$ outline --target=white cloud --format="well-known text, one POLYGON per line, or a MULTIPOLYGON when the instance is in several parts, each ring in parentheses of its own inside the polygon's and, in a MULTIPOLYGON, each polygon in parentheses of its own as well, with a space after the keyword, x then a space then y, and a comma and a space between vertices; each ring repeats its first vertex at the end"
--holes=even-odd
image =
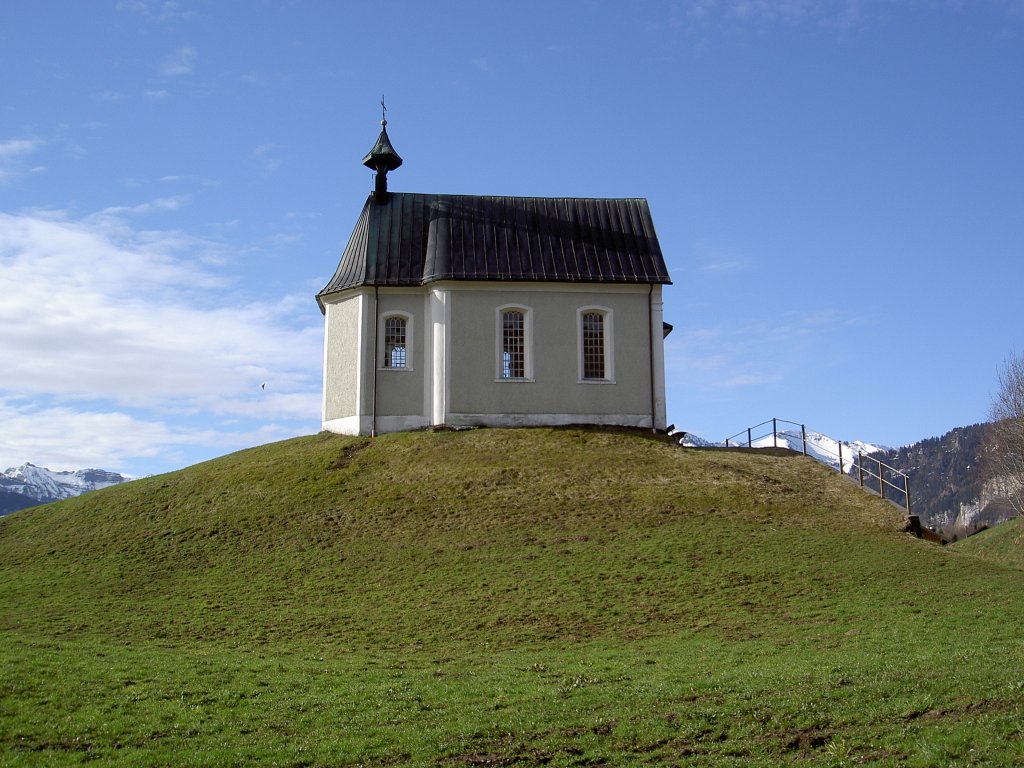
POLYGON ((27 461, 56 470, 70 470, 89 467, 120 469, 130 460, 154 455, 170 447, 196 441, 202 435, 189 435, 185 430, 175 430, 160 422, 145 422, 124 413, 81 410, 60 406, 39 408, 31 404, 0 399, 0 419, 4 426, 4 437, 0 445, 0 467, 18 466, 27 461))
POLYGON ((29 139, 9 139, 0 141, 0 161, 3 161, 32 153, 40 144, 39 140, 29 139))
POLYGON ((80 144, 72 140, 68 140, 64 142, 63 149, 67 156, 73 159, 79 160, 85 158, 87 154, 86 149, 80 144))
POLYGON ((898 0, 683 0, 682 14, 693 23, 722 23, 735 26, 761 28, 782 25, 796 26, 811 25, 827 29, 846 29, 858 27, 874 17, 881 16, 904 5, 919 5, 930 11, 945 8, 954 13, 970 13, 993 9, 1011 22, 1024 20, 1024 0, 988 0, 984 2, 957 0, 928 0, 913 2, 898 0))
POLYGON ((233 297, 230 275, 209 265, 226 261, 222 246, 175 230, 146 230, 131 225, 129 217, 177 207, 179 198, 165 198, 140 205, 112 207, 79 219, 53 210, 0 215, 0 360, 5 361, 0 398, 8 402, 0 448, 14 462, 58 463, 55 457, 93 455, 88 463, 110 466, 140 452, 140 445, 153 444, 167 461, 171 446, 202 441, 223 446, 226 441, 206 435, 223 429, 236 435, 226 443, 237 448, 242 437, 270 428, 274 438, 313 430, 319 417, 322 334, 318 314, 299 311, 309 303, 308 296, 249 302, 233 297), (41 436, 63 434, 66 445, 47 454, 42 443, 30 455, 23 453, 33 444, 33 423, 41 436), (184 418, 206 425, 195 430, 167 426, 184 418), (78 430, 79 416, 94 426, 91 430, 78 430), (30 403, 11 411, 10 402, 30 403))
MULTIPOLYGON (((666 340, 666 372, 668 382, 686 381, 688 386, 705 393, 721 393, 725 390, 751 389, 783 382, 841 352, 836 340, 853 331, 860 322, 856 317, 832 310, 779 310, 759 318, 741 320, 722 317, 716 325, 676 331, 666 340)), ((775 301, 785 303, 785 297, 775 297, 775 301)))
POLYGON ((698 268, 700 272, 707 274, 734 274, 745 270, 747 265, 742 260, 722 260, 718 261, 710 261, 703 264, 698 268))
POLYGON ((147 5, 143 0, 119 0, 116 5, 116 9, 119 11, 125 11, 142 14, 148 10, 147 5))
POLYGON ((253 151, 254 157, 261 157, 265 156, 279 148, 276 144, 268 142, 258 146, 253 151))
POLYGON ((252 151, 252 157, 261 167, 264 174, 268 175, 273 173, 278 170, 282 162, 280 158, 274 155, 281 147, 276 144, 268 142, 258 146, 252 151))
POLYGON ((162 100, 167 98, 171 95, 167 90, 161 89, 156 90, 148 89, 143 92, 144 98, 154 101, 162 100))
POLYGON ((87 468, 99 468, 136 474, 140 466, 162 466, 182 464, 190 450, 197 448, 205 455, 296 436, 300 431, 286 425, 265 424, 246 430, 215 429, 177 425, 161 419, 149 420, 123 411, 73 408, 65 405, 46 405, 41 407, 31 403, 0 398, 0 421, 4 426, 4 435, 0 445, 0 467, 7 468, 29 462, 59 471, 87 468), (140 464, 140 460, 152 459, 154 464, 140 464))
POLYGON ((746 372, 733 375, 727 377, 720 383, 724 388, 731 389, 743 387, 763 386, 768 384, 772 384, 780 380, 781 374, 769 372, 761 373, 746 372))
POLYGON ((42 144, 42 140, 18 138, 12 139, 0 140, 0 185, 20 174, 24 159, 34 153, 42 144))
POLYGON ((146 214, 158 211, 175 211, 182 207, 187 201, 187 197, 181 196, 168 197, 161 198, 132 206, 121 206, 109 207, 101 211, 99 215, 108 216, 116 216, 130 214, 146 214))
POLYGON ((163 0, 163 2, 156 2, 152 0, 119 0, 115 7, 119 11, 132 13, 151 23, 164 23, 172 21, 185 21, 193 19, 196 13, 182 8, 180 3, 173 0, 163 0))
POLYGON ((854 26, 862 19, 865 0, 684 0, 682 7, 683 15, 691 21, 698 23, 726 22, 746 26, 785 24, 789 25, 812 24, 824 27, 835 27, 842 28, 854 26))
POLYGON ((996 5, 1012 19, 1018 21, 1024 21, 1024 0, 996 0, 996 5))
POLYGON ((271 246, 278 247, 292 244, 301 240, 303 235, 296 233, 276 233, 266 238, 266 242, 271 246))
POLYGON ((707 275, 729 275, 749 271, 756 260, 732 243, 714 238, 702 238, 692 243, 692 254, 686 263, 695 267, 698 272, 707 275))
POLYGON ((198 53, 195 48, 189 45, 183 45, 163 59, 160 70, 163 75, 171 77, 192 74, 198 60, 198 53))
POLYGON ((195 17, 195 12, 182 9, 181 3, 172 0, 167 0, 158 4, 157 15, 157 20, 162 22, 172 20, 189 20, 195 17))

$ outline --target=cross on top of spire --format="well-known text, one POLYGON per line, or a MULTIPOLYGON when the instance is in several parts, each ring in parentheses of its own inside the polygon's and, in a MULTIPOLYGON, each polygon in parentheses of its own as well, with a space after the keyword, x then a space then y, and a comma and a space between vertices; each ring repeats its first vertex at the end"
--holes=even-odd
POLYGON ((380 103, 382 108, 381 131, 374 146, 362 161, 364 165, 380 173, 386 173, 395 169, 402 165, 402 159, 394 149, 387 134, 386 127, 387 123, 386 116, 387 110, 383 95, 380 103))

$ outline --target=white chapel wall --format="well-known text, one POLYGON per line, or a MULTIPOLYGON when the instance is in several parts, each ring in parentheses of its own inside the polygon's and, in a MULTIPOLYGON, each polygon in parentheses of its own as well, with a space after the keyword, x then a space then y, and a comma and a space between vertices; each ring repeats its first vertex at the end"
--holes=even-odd
POLYGON ((360 344, 364 297, 363 292, 353 292, 325 305, 325 335, 323 418, 325 429, 328 422, 356 417, 358 413, 360 389, 360 344))
POLYGON ((550 284, 519 286, 506 284, 502 286, 451 283, 450 351, 452 376, 449 385, 448 422, 455 424, 488 423, 492 424, 563 423, 578 417, 581 422, 651 426, 648 286, 607 286, 607 290, 582 289, 550 284), (578 354, 577 309, 584 306, 601 306, 612 310, 614 334, 614 383, 580 383, 578 354), (499 381, 497 372, 496 307, 512 304, 521 306, 530 311, 532 328, 532 382, 499 381), (490 413, 501 418, 482 418, 490 413))
MULTIPOLYGON (((395 417, 418 417, 409 425, 421 426, 425 423, 424 404, 424 378, 426 373, 424 327, 424 302, 425 288, 380 288, 378 294, 379 307, 378 316, 380 322, 390 314, 399 313, 407 319, 408 351, 405 368, 387 368, 382 366, 382 343, 378 341, 377 362, 377 415, 382 418, 395 417)), ((378 327, 378 338, 382 331, 378 327)), ((395 424, 405 423, 400 420, 395 424)))

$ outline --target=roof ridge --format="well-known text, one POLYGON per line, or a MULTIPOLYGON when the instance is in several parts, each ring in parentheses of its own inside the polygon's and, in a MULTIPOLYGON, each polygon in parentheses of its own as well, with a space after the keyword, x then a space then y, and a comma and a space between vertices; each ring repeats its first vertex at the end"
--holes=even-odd
POLYGON ((391 195, 414 195, 427 197, 448 198, 497 199, 530 200, 578 200, 607 201, 647 201, 646 197, 635 196, 617 197, 607 197, 560 195, 551 196, 535 195, 474 194, 452 193, 393 192, 392 192, 391 195))

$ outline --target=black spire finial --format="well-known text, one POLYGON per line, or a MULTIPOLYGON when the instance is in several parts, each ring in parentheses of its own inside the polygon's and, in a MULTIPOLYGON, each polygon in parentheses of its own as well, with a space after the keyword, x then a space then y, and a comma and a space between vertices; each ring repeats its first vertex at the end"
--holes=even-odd
POLYGON ((379 203, 387 202, 387 172, 394 170, 402 165, 402 159, 394 149, 387 134, 386 106, 382 93, 381 105, 382 109, 381 132, 374 146, 362 161, 364 165, 376 171, 375 182, 374 199, 379 203))

